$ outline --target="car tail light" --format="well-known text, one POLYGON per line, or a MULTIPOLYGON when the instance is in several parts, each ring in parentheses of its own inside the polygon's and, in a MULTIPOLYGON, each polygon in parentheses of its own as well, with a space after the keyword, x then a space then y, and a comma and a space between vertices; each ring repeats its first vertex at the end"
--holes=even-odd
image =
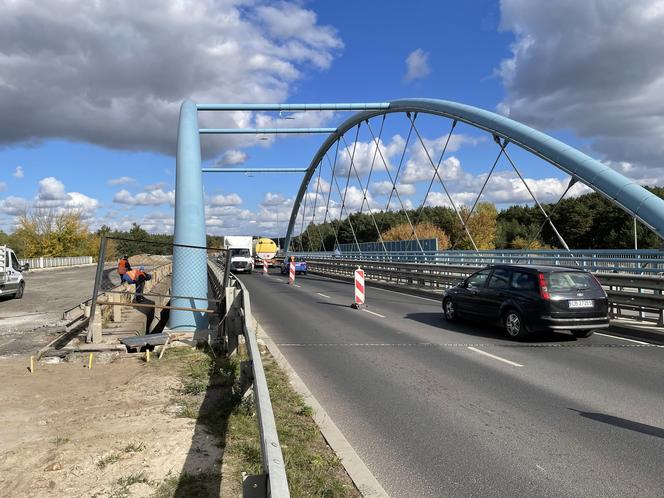
POLYGON ((538 279, 540 294, 543 299, 548 300, 550 299, 550 295, 548 291, 548 288, 546 278, 544 274, 543 273, 539 273, 538 275, 538 279))

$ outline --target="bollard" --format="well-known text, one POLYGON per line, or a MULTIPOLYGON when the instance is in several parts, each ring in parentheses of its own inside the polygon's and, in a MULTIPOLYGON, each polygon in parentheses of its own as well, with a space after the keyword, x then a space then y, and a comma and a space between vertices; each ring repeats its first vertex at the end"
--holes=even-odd
POLYGON ((150 350, 148 349, 146 349, 146 358, 145 356, 146 362, 148 362, 149 364, 150 360, 150 350))
POLYGON ((91 351, 89 354, 89 359, 88 368, 91 369, 92 369, 93 363, 93 354, 91 351))
POLYGON ((354 272, 355 292, 355 296, 354 303, 350 306, 355 309, 359 309, 365 305, 365 276, 364 271, 359 266, 354 272))
POLYGON ((291 258, 289 265, 289 283, 290 285, 294 285, 295 277, 295 263, 294 258, 292 255, 291 258))
POLYGON ((267 260, 264 259, 263 262, 263 275, 267 275, 268 273, 268 264, 267 260))
POLYGON ((30 356, 30 365, 29 370, 30 368, 30 373, 34 373, 35 368, 34 367, 34 356, 30 356))

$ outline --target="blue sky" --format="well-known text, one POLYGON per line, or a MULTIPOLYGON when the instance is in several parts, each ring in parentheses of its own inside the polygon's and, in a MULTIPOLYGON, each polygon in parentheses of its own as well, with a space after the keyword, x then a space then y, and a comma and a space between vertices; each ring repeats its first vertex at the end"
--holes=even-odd
MULTIPOLYGON (((153 232, 171 232, 175 163, 174 155, 178 107, 185 97, 204 102, 374 102, 407 97, 427 97, 458 101, 512 116, 583 150, 643 184, 662 184, 664 113, 662 106, 664 8, 659 1, 542 2, 521 0, 457 2, 264 2, 258 1, 200 2, 104 2, 79 8, 62 1, 33 2, 26 0, 0 6, 0 185, 0 228, 11 232, 17 215, 28 209, 81 210, 92 230, 103 224, 126 229, 135 221, 153 232), (48 14, 55 9, 63 13, 57 21, 48 14)), ((209 233, 282 236, 301 177, 297 175, 208 174, 204 175, 209 233)), ((306 166, 325 137, 319 135, 278 139, 202 137, 207 165, 306 166)), ((469 127, 459 126, 443 166, 454 203, 472 203, 498 150, 489 137, 469 127)), ((370 208, 385 209, 388 174, 380 168, 367 179, 372 137, 363 128, 356 157, 360 178, 345 205, 355 209, 368 179, 370 208)), ((201 123, 222 126, 251 126, 262 123, 280 126, 336 126, 348 114, 311 114, 288 121, 276 114, 206 115, 201 123)), ((514 149, 514 159, 541 200, 555 201, 568 183, 564 174, 527 154, 514 149)), ((408 147, 400 184, 406 206, 420 205, 432 171, 419 144, 408 147)), ((484 196, 501 207, 530 200, 508 164, 501 160, 484 196)), ((381 144, 391 175, 396 170, 409 125, 404 116, 388 116, 381 144)), ((417 123, 432 153, 438 151, 449 130, 449 121, 422 116, 417 123)), ((438 184, 427 199, 427 205, 450 205, 438 184)), ((330 216, 344 215, 332 188, 330 216)), ((309 187, 313 203, 317 186, 309 187)), ((317 222, 326 211, 320 206, 317 222)), ((328 169, 322 180, 332 180, 328 169)), ((585 192, 581 185, 571 195, 585 192)))

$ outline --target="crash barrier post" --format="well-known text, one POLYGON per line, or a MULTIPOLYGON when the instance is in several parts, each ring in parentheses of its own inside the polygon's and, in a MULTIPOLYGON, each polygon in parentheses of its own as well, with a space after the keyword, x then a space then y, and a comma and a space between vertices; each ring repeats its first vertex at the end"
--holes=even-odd
POLYGON ((290 285, 294 285, 295 277, 295 263, 294 258, 291 257, 291 260, 289 264, 289 283, 290 285))
POLYGON ((354 271, 354 302, 352 307, 358 309, 365 305, 365 279, 364 270, 359 267, 354 271))
MULTIPOLYGON (((483 263, 469 264, 450 264, 416 263, 392 261, 381 261, 350 259, 331 258, 308 258, 309 272, 351 280, 355 270, 360 264, 365 272, 365 281, 399 290, 413 289, 419 292, 439 294, 445 289, 456 285, 470 275, 484 267, 483 263)), ((664 325, 664 275, 617 273, 592 271, 607 292, 610 313, 613 318, 625 318, 651 322, 661 327, 664 325)))
MULTIPOLYGON (((227 288, 222 288, 223 272, 217 263, 209 261, 208 266, 210 283, 217 297, 222 297, 222 291, 227 298, 226 309, 234 316, 232 330, 230 326, 226 331, 233 333, 239 332, 244 338, 250 361, 243 364, 242 373, 248 376, 247 380, 253 389, 259 432, 263 473, 255 475, 247 475, 243 482, 243 498, 290 497, 284 459, 279 440, 271 401, 260 352, 256 338, 256 326, 251 311, 249 292, 239 279, 232 277, 227 288), (227 299, 233 299, 230 304, 227 299)), ((222 320, 227 323, 231 317, 227 315, 222 320)))

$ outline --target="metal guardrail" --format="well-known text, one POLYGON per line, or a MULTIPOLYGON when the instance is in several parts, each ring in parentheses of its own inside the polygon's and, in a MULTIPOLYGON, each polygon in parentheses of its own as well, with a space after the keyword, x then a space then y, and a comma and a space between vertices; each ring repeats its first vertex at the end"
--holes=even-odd
POLYGON ((79 256, 75 257, 45 257, 22 259, 18 259, 21 264, 29 263, 29 270, 47 268, 66 267, 93 264, 93 256, 79 256))
POLYGON ((534 251, 506 250, 464 251, 366 251, 328 252, 297 252, 291 253, 309 259, 361 260, 366 261, 401 262, 468 266, 482 266, 499 263, 522 264, 539 264, 580 267, 593 272, 611 272, 645 274, 664 274, 664 250, 574 250, 570 252, 558 250, 540 250, 534 251))
POLYGON ((287 498, 290 496, 284 462, 265 374, 256 337, 256 327, 251 311, 249 292, 240 280, 224 275, 224 271, 216 262, 208 261, 208 273, 211 286, 218 297, 225 297, 226 311, 222 326, 224 342, 227 346, 227 352, 233 351, 237 346, 239 335, 244 337, 250 365, 243 365, 243 371, 249 374, 253 389, 260 435, 261 451, 264 474, 246 476, 243 485, 243 497, 248 498, 258 497, 262 498, 269 497, 287 498), (228 286, 223 285, 228 278, 228 286))
MULTIPOLYGON (((315 259, 307 258, 309 272, 351 278, 355 269, 360 266, 364 269, 367 282, 384 283, 397 287, 414 289, 436 293, 457 284, 468 276, 487 265, 455 265, 373 261, 362 259, 315 259)), ((607 292, 612 317, 629 318, 655 323, 659 326, 664 326, 664 277, 659 276, 593 272, 607 292)))

